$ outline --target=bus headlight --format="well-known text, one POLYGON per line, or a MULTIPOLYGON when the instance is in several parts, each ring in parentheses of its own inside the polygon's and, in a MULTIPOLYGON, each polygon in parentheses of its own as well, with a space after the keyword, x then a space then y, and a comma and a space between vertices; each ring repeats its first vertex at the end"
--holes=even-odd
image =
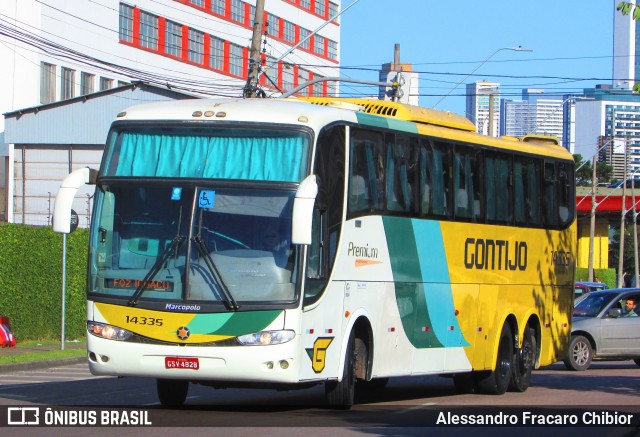
POLYGON ((98 337, 107 339, 120 341, 124 341, 130 338, 133 334, 126 330, 107 324, 95 322, 87 322, 87 328, 88 332, 98 337))
POLYGON ((291 340, 295 337, 295 332, 291 330, 279 330, 277 331, 264 331, 256 333, 248 334, 237 337, 238 342, 243 345, 273 345, 285 343, 291 340))

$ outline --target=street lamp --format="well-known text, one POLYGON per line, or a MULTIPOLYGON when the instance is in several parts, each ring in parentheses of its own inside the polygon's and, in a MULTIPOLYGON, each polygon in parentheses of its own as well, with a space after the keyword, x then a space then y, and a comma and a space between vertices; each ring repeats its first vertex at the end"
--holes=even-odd
POLYGON ((472 75, 481 67, 486 63, 494 56, 499 52, 504 50, 532 52, 532 49, 524 48, 519 46, 517 47, 505 47, 497 49, 493 52, 479 64, 477 65, 475 69, 465 76, 452 88, 433 105, 431 109, 434 109, 446 98, 466 80, 472 75))

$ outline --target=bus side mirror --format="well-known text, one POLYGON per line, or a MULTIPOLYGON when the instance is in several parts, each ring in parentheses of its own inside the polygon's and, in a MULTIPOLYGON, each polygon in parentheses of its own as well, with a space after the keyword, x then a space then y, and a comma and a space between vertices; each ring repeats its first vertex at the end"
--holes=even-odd
POLYGON ((71 219, 72 203, 78 189, 85 184, 95 184, 97 177, 97 170, 86 167, 74 171, 65 177, 56 196, 54 208, 53 221, 53 232, 66 234, 70 233, 71 225, 71 219))
POLYGON ((318 185, 315 175, 308 175, 301 183, 296 193, 293 205, 292 228, 292 243, 302 245, 310 245, 312 241, 312 221, 315 201, 318 194, 318 185))

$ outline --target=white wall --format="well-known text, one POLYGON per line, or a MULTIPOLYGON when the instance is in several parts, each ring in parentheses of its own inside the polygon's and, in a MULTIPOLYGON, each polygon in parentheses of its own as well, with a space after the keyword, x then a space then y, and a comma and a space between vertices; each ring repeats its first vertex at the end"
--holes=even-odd
POLYGON ((604 118, 605 107, 608 102, 598 101, 585 101, 577 100, 575 106, 575 153, 580 154, 585 159, 590 159, 596 152, 598 148, 598 137, 604 135, 605 131, 604 118))
MULTIPOLYGON (((618 12, 614 14, 614 18, 613 65, 613 87, 620 89, 630 89, 634 86, 635 78, 635 22, 632 18, 632 14, 625 16, 618 12)), ((614 9, 619 0, 614 0, 614 9)))

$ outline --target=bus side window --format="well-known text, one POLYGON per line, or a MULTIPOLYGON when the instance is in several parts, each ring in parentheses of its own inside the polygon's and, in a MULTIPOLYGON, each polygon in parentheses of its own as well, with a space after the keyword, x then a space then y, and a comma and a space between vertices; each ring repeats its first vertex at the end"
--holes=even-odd
POLYGON ((520 158, 515 158, 513 165, 514 195, 514 217, 516 225, 520 225, 527 224, 526 199, 525 189, 526 183, 526 167, 520 158))
POLYGON ((385 171, 383 154, 382 134, 354 128, 351 131, 351 150, 350 155, 348 213, 356 213, 362 211, 380 210, 385 199, 384 192, 385 171))
POLYGON ((555 168, 555 163, 551 162, 544 162, 544 202, 542 202, 544 223, 546 227, 552 228, 556 228, 558 220, 557 207, 556 177, 555 168))
POLYGON ((541 160, 531 160, 527 162, 526 179, 527 183, 526 188, 526 203, 527 223, 534 226, 541 226, 541 201, 540 190, 542 173, 541 175, 541 160))
POLYGON ((403 135, 399 135, 394 139, 393 135, 386 135, 387 154, 386 158, 387 166, 387 176, 386 180, 387 188, 387 209, 391 211, 411 212, 413 210, 412 205, 412 188, 409 179, 409 156, 410 154, 409 137, 403 135))
POLYGON ((511 222, 512 212, 511 213, 512 205, 510 166, 509 157, 493 153, 487 153, 484 160, 485 168, 484 176, 485 174, 486 207, 487 221, 495 223, 508 224, 511 222))
POLYGON ((472 150, 466 147, 456 146, 454 157, 453 177, 455 201, 455 214, 456 218, 468 219, 474 218, 478 215, 475 210, 476 206, 479 206, 479 202, 476 203, 475 198, 477 191, 475 188, 474 174, 475 164, 475 157, 472 150))
POLYGON ((431 165, 432 188, 432 213, 437 216, 444 217, 448 216, 452 210, 451 206, 450 173, 451 166, 450 161, 450 144, 436 143, 432 145, 431 165))
POLYGON ((431 201, 431 167, 430 169, 431 154, 428 142, 423 139, 420 143, 418 154, 418 170, 419 178, 418 185, 420 190, 419 201, 420 206, 419 211, 421 215, 426 215, 430 213, 431 201))
POLYGON ((568 225, 573 221, 575 213, 575 195, 573 191, 571 182, 574 178, 573 173, 573 169, 568 164, 562 163, 558 163, 558 169, 557 192, 559 224, 562 228, 568 225))

